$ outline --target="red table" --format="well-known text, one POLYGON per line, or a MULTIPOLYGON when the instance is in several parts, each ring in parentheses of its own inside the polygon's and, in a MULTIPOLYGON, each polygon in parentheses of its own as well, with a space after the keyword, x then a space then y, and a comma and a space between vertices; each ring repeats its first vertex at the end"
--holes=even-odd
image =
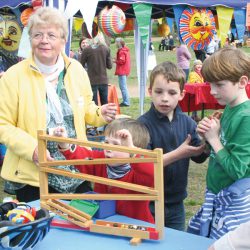
MULTIPOLYGON (((189 112, 201 110, 204 112, 205 109, 212 109, 214 110, 218 109, 222 109, 225 107, 223 106, 218 104, 217 100, 210 94, 210 85, 205 83, 203 84, 187 84, 189 83, 185 84, 184 89, 186 92, 185 96, 182 101, 178 102, 183 112, 189 112)), ((248 84, 246 88, 247 93, 249 98, 250 98, 250 84, 248 84)))

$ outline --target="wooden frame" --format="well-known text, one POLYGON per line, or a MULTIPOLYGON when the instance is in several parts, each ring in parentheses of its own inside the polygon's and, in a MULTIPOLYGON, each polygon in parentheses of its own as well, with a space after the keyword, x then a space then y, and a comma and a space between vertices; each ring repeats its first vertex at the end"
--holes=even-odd
POLYGON ((92 232, 132 237, 131 244, 138 244, 141 239, 163 239, 164 231, 164 204, 163 181, 163 162, 162 149, 148 150, 103 144, 103 143, 51 136, 46 134, 44 130, 38 130, 38 150, 39 166, 40 188, 40 199, 41 207, 48 209, 64 217, 75 224, 79 226, 87 228, 92 232), (106 224, 102 221, 96 221, 94 224, 90 216, 70 206, 59 201, 61 199, 75 199, 98 200, 149 200, 155 202, 155 228, 154 232, 157 232, 158 237, 148 231, 135 230, 122 227, 119 223, 115 223, 121 228, 114 228, 110 227, 110 223, 106 224), (65 165, 84 165, 116 163, 137 163, 140 162, 150 162, 154 163, 154 188, 141 185, 123 182, 81 173, 74 173, 50 167, 65 165), (64 142, 88 147, 92 147, 130 153, 131 154, 138 154, 142 156, 141 158, 124 158, 116 159, 112 158, 93 159, 67 160, 47 161, 46 154, 46 147, 47 141, 64 142), (140 194, 81 194, 48 193, 48 173, 86 180, 94 182, 140 192, 140 194))

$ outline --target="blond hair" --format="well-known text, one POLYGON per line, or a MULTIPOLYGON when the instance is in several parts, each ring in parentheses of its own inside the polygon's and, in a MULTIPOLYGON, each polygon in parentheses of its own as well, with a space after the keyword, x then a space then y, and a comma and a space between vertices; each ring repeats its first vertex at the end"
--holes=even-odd
POLYGON ((227 80, 235 83, 239 82, 239 80, 243 75, 248 77, 250 80, 250 56, 245 53, 240 49, 230 46, 226 46, 213 54, 204 61, 201 72, 205 81, 210 82, 218 82, 223 80, 227 80))
POLYGON ((183 91, 186 77, 185 74, 185 72, 175 64, 171 62, 167 61, 166 61, 156 66, 151 73, 150 78, 150 83, 149 88, 152 89, 154 84, 155 78, 159 75, 163 75, 163 76, 167 81, 178 82, 180 86, 180 90, 183 91))
POLYGON ((116 132, 122 129, 127 129, 131 134, 134 146, 141 148, 147 148, 150 138, 149 133, 145 125, 134 119, 130 118, 120 118, 115 120, 114 120, 110 123, 107 126, 105 130, 105 136, 116 136, 116 132))
POLYGON ((28 33, 31 38, 32 34, 32 30, 34 26, 43 25, 50 27, 51 26, 55 26, 60 30, 61 34, 61 38, 65 39, 65 41, 67 41, 68 33, 68 23, 66 17, 58 9, 49 7, 39 7, 35 12, 29 19, 28 26, 28 33))

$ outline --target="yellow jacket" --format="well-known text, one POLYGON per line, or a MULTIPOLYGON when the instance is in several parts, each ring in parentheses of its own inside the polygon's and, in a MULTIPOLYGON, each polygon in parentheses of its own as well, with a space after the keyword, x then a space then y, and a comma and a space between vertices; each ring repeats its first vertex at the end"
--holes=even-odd
POLYGON ((190 71, 188 83, 204 83, 204 81, 203 77, 199 75, 199 74, 194 71, 192 71, 191 73, 190 71))
MULTIPOLYGON (((4 179, 16 182, 28 184, 34 186, 39 186, 39 174, 38 167, 33 163, 32 159, 33 153, 37 145, 37 130, 41 129, 46 130, 46 91, 44 78, 38 70, 32 58, 28 58, 13 66, 6 72, 0 80, 0 88, 1 92, 0 105, 0 142, 7 146, 7 151, 2 168, 1 175, 4 179)), ((101 126, 106 123, 101 115, 98 108, 92 100, 92 91, 87 74, 80 63, 63 55, 66 67, 64 82, 69 101, 73 110, 74 118, 74 123, 77 135, 77 138, 86 139, 85 123, 96 126, 101 126)))

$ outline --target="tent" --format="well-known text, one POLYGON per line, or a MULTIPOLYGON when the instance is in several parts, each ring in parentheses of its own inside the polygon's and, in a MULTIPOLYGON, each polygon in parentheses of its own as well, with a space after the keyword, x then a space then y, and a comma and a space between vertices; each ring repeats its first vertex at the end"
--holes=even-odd
MULTIPOLYGON (((77 3, 77 9, 72 10, 72 16, 68 17, 72 19, 73 15, 80 15, 82 14, 85 19, 84 13, 93 12, 94 15, 97 15, 102 8, 107 5, 118 4, 125 5, 124 11, 127 17, 135 17, 133 5, 136 4, 148 4, 152 5, 151 18, 160 18, 163 14, 163 10, 165 10, 166 16, 173 17, 174 15, 174 8, 177 6, 183 6, 189 5, 197 7, 208 7, 213 9, 217 6, 223 6, 236 9, 238 10, 245 9, 249 1, 250 0, 208 0, 204 1, 198 0, 140 0, 142 1, 134 0, 122 0, 104 1, 92 0, 91 3, 87 4, 83 1, 82 2, 74 0, 44 0, 44 5, 49 6, 53 6, 62 10, 67 10, 67 8, 71 3, 76 9, 76 1, 77 3), (93 10, 89 9, 91 5, 96 9, 93 10)), ((138 25, 136 21, 135 30, 135 38, 137 61, 137 68, 138 80, 140 91, 140 113, 143 113, 144 100, 147 75, 146 69, 148 53, 148 42, 146 47, 144 46, 140 37, 140 30, 138 25)), ((12 8, 16 8, 21 5, 31 5, 34 0, 0 0, 0 8, 7 7, 12 8)), ((67 48, 69 52, 70 45, 70 38, 69 39, 67 48)), ((73 22, 69 23, 71 28, 72 23, 73 22)), ((92 26, 92 20, 91 22, 91 28, 92 26)))

